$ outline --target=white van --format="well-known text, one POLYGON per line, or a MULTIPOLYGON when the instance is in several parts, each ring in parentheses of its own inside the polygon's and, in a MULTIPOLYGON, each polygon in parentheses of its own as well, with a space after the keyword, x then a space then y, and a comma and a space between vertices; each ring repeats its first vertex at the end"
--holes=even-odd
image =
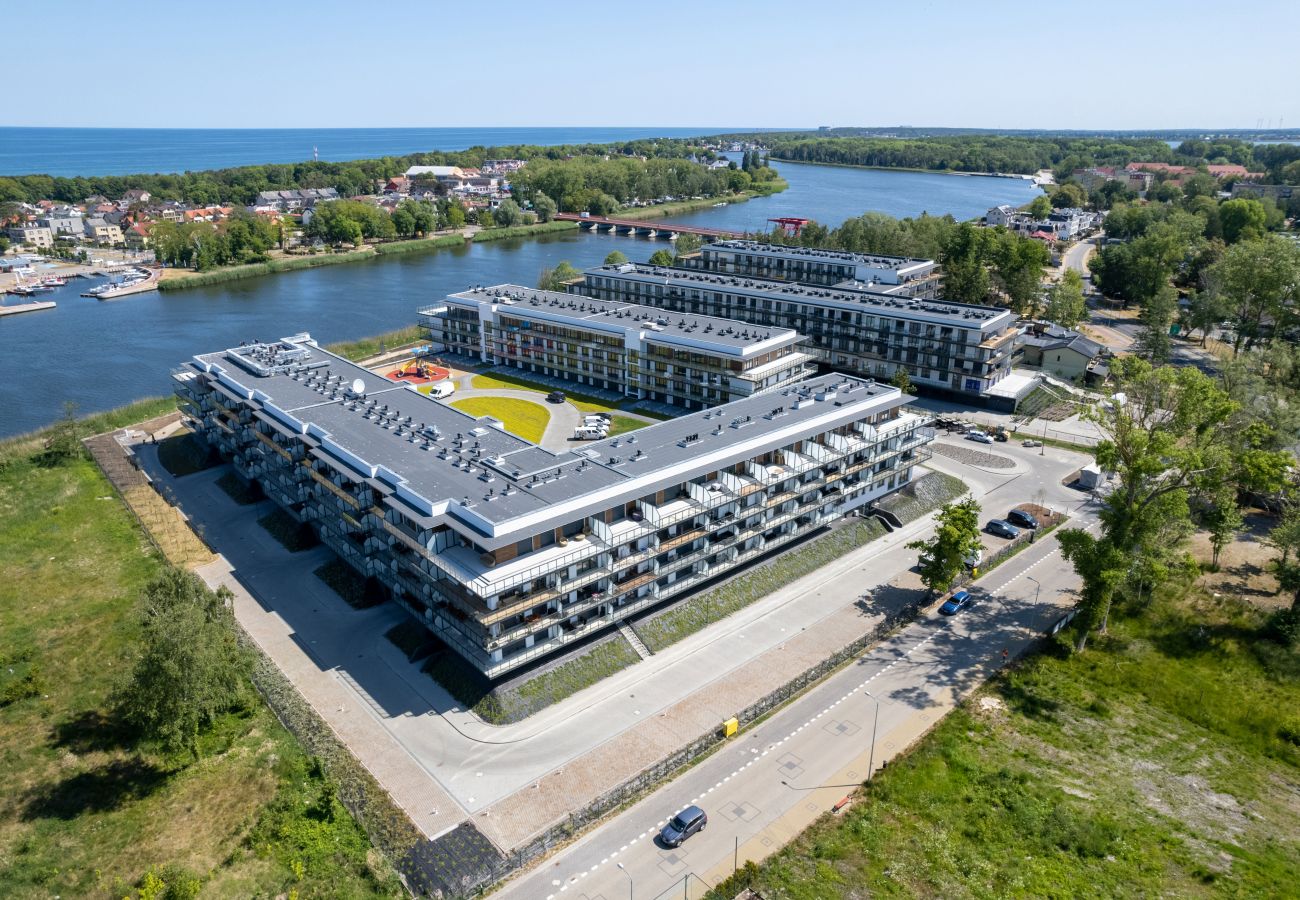
POLYGON ((608 429, 590 425, 583 425, 576 429, 574 435, 574 440, 595 440, 605 438, 608 433, 608 429))
POLYGON ((434 383, 429 392, 429 396, 436 399, 446 398, 452 395, 455 390, 455 383, 448 379, 434 383))

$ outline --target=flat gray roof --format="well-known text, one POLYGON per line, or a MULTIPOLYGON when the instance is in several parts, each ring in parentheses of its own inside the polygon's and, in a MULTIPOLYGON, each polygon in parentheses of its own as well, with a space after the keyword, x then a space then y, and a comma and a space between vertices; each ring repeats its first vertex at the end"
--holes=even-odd
POLYGON ((750 240, 737 239, 717 241, 704 247, 705 251, 726 250, 755 253, 777 257, 808 260, 814 262, 831 262, 867 266, 878 269, 903 270, 920 266, 935 264, 933 260, 926 259, 866 254, 847 251, 782 245, 750 240))
POLYGON ((908 402, 896 387, 841 374, 813 378, 792 387, 664 421, 623 436, 574 444, 572 450, 553 453, 409 387, 392 381, 316 346, 309 335, 301 334, 269 344, 257 344, 196 356, 189 365, 217 377, 216 389, 259 407, 283 430, 302 437, 338 467, 369 483, 428 525, 452 518, 481 545, 491 550, 795 442, 810 433, 824 431, 908 402))
POLYGON ((769 349, 758 345, 793 343, 799 340, 799 333, 792 329, 752 325, 739 320, 701 315, 671 313, 660 308, 617 301, 600 300, 575 294, 540 290, 508 284, 489 287, 479 287, 449 295, 449 300, 461 299, 498 305, 498 314, 516 314, 526 318, 531 313, 542 313, 548 318, 570 322, 576 325, 611 332, 641 331, 645 340, 694 346, 706 345, 731 356, 738 350, 769 349))
POLYGON ((873 290, 822 286, 718 273, 702 270, 654 266, 636 262, 617 265, 604 265, 583 270, 585 275, 615 277, 694 289, 727 290, 750 295, 839 308, 847 308, 871 314, 954 325, 958 327, 984 329, 994 325, 1009 326, 1016 316, 1005 308, 908 298, 873 290))

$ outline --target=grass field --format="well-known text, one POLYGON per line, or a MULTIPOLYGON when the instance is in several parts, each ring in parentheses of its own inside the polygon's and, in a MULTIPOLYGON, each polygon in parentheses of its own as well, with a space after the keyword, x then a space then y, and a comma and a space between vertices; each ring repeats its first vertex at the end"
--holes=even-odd
POLYGON ((332 343, 325 348, 351 361, 356 361, 398 348, 422 342, 427 339, 427 333, 419 326, 410 326, 393 331, 351 341, 332 343))
POLYGON ((1260 638, 1261 614, 1243 603, 1195 591, 1188 596, 1160 597, 1143 613, 1131 607, 1112 617, 1112 633, 1075 657, 1061 643, 999 678, 939 725, 913 752, 891 764, 843 815, 825 817, 739 882, 749 882, 765 898, 824 898, 854 896, 1001 897, 1231 896, 1274 897, 1293 895, 1300 854, 1300 652, 1260 638))
MULTIPOLYGON (((554 389, 547 385, 505 373, 497 372, 490 374, 473 376, 471 384, 474 389, 493 390, 505 389, 534 391, 542 395, 542 399, 554 389)), ((564 392, 568 401, 583 412, 601 412, 612 413, 618 410, 617 404, 595 397, 573 392, 566 388, 564 392)))
MULTIPOLYGON (((136 601, 144 585, 164 566, 98 469, 86 459, 38 463, 39 456, 10 441, 0 451, 0 658, 0 897, 13 898, 68 896, 132 897, 151 870, 174 889, 198 880, 204 897, 270 897, 401 896, 401 885, 371 849, 365 835, 337 802, 332 785, 262 704, 225 717, 201 742, 202 759, 177 758, 135 745, 113 722, 110 697, 137 654, 136 601)), ((96 418, 96 430, 116 418, 136 421, 153 407, 96 418)))
POLYGON ((774 559, 742 573, 718 586, 687 599, 663 612, 635 623, 632 628, 653 652, 659 652, 674 643, 722 619, 884 534, 884 528, 874 519, 856 521, 843 527, 813 538, 783 552, 774 559))
POLYGON ((550 419, 550 413, 540 403, 514 398, 488 397, 476 397, 450 401, 450 405, 473 416, 490 416, 501 421, 506 430, 533 443, 539 443, 550 419))

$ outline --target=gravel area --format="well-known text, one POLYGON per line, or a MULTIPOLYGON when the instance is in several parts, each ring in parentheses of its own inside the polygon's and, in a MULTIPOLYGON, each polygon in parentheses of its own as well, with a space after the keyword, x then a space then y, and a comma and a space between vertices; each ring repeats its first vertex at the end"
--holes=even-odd
POLYGON ((1015 464, 1013 460, 1007 457, 966 446, 950 444, 935 441, 930 446, 932 452, 965 464, 995 469, 1007 469, 1014 468, 1015 464))

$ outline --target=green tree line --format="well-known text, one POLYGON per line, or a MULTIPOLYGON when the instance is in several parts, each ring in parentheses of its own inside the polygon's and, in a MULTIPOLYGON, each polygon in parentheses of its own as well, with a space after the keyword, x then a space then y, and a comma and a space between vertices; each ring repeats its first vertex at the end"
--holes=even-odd
POLYGON ((36 174, 0 177, 0 201, 36 202, 43 199, 77 203, 94 194, 117 200, 129 189, 147 190, 157 199, 183 200, 197 205, 226 204, 250 205, 260 191, 334 187, 345 197, 374 192, 376 183, 401 174, 414 165, 449 165, 479 168, 486 159, 561 160, 572 158, 686 158, 696 151, 698 142, 679 139, 655 139, 617 143, 547 146, 525 145, 477 147, 455 152, 432 152, 337 162, 319 161, 244 166, 194 172, 65 177, 36 174))

